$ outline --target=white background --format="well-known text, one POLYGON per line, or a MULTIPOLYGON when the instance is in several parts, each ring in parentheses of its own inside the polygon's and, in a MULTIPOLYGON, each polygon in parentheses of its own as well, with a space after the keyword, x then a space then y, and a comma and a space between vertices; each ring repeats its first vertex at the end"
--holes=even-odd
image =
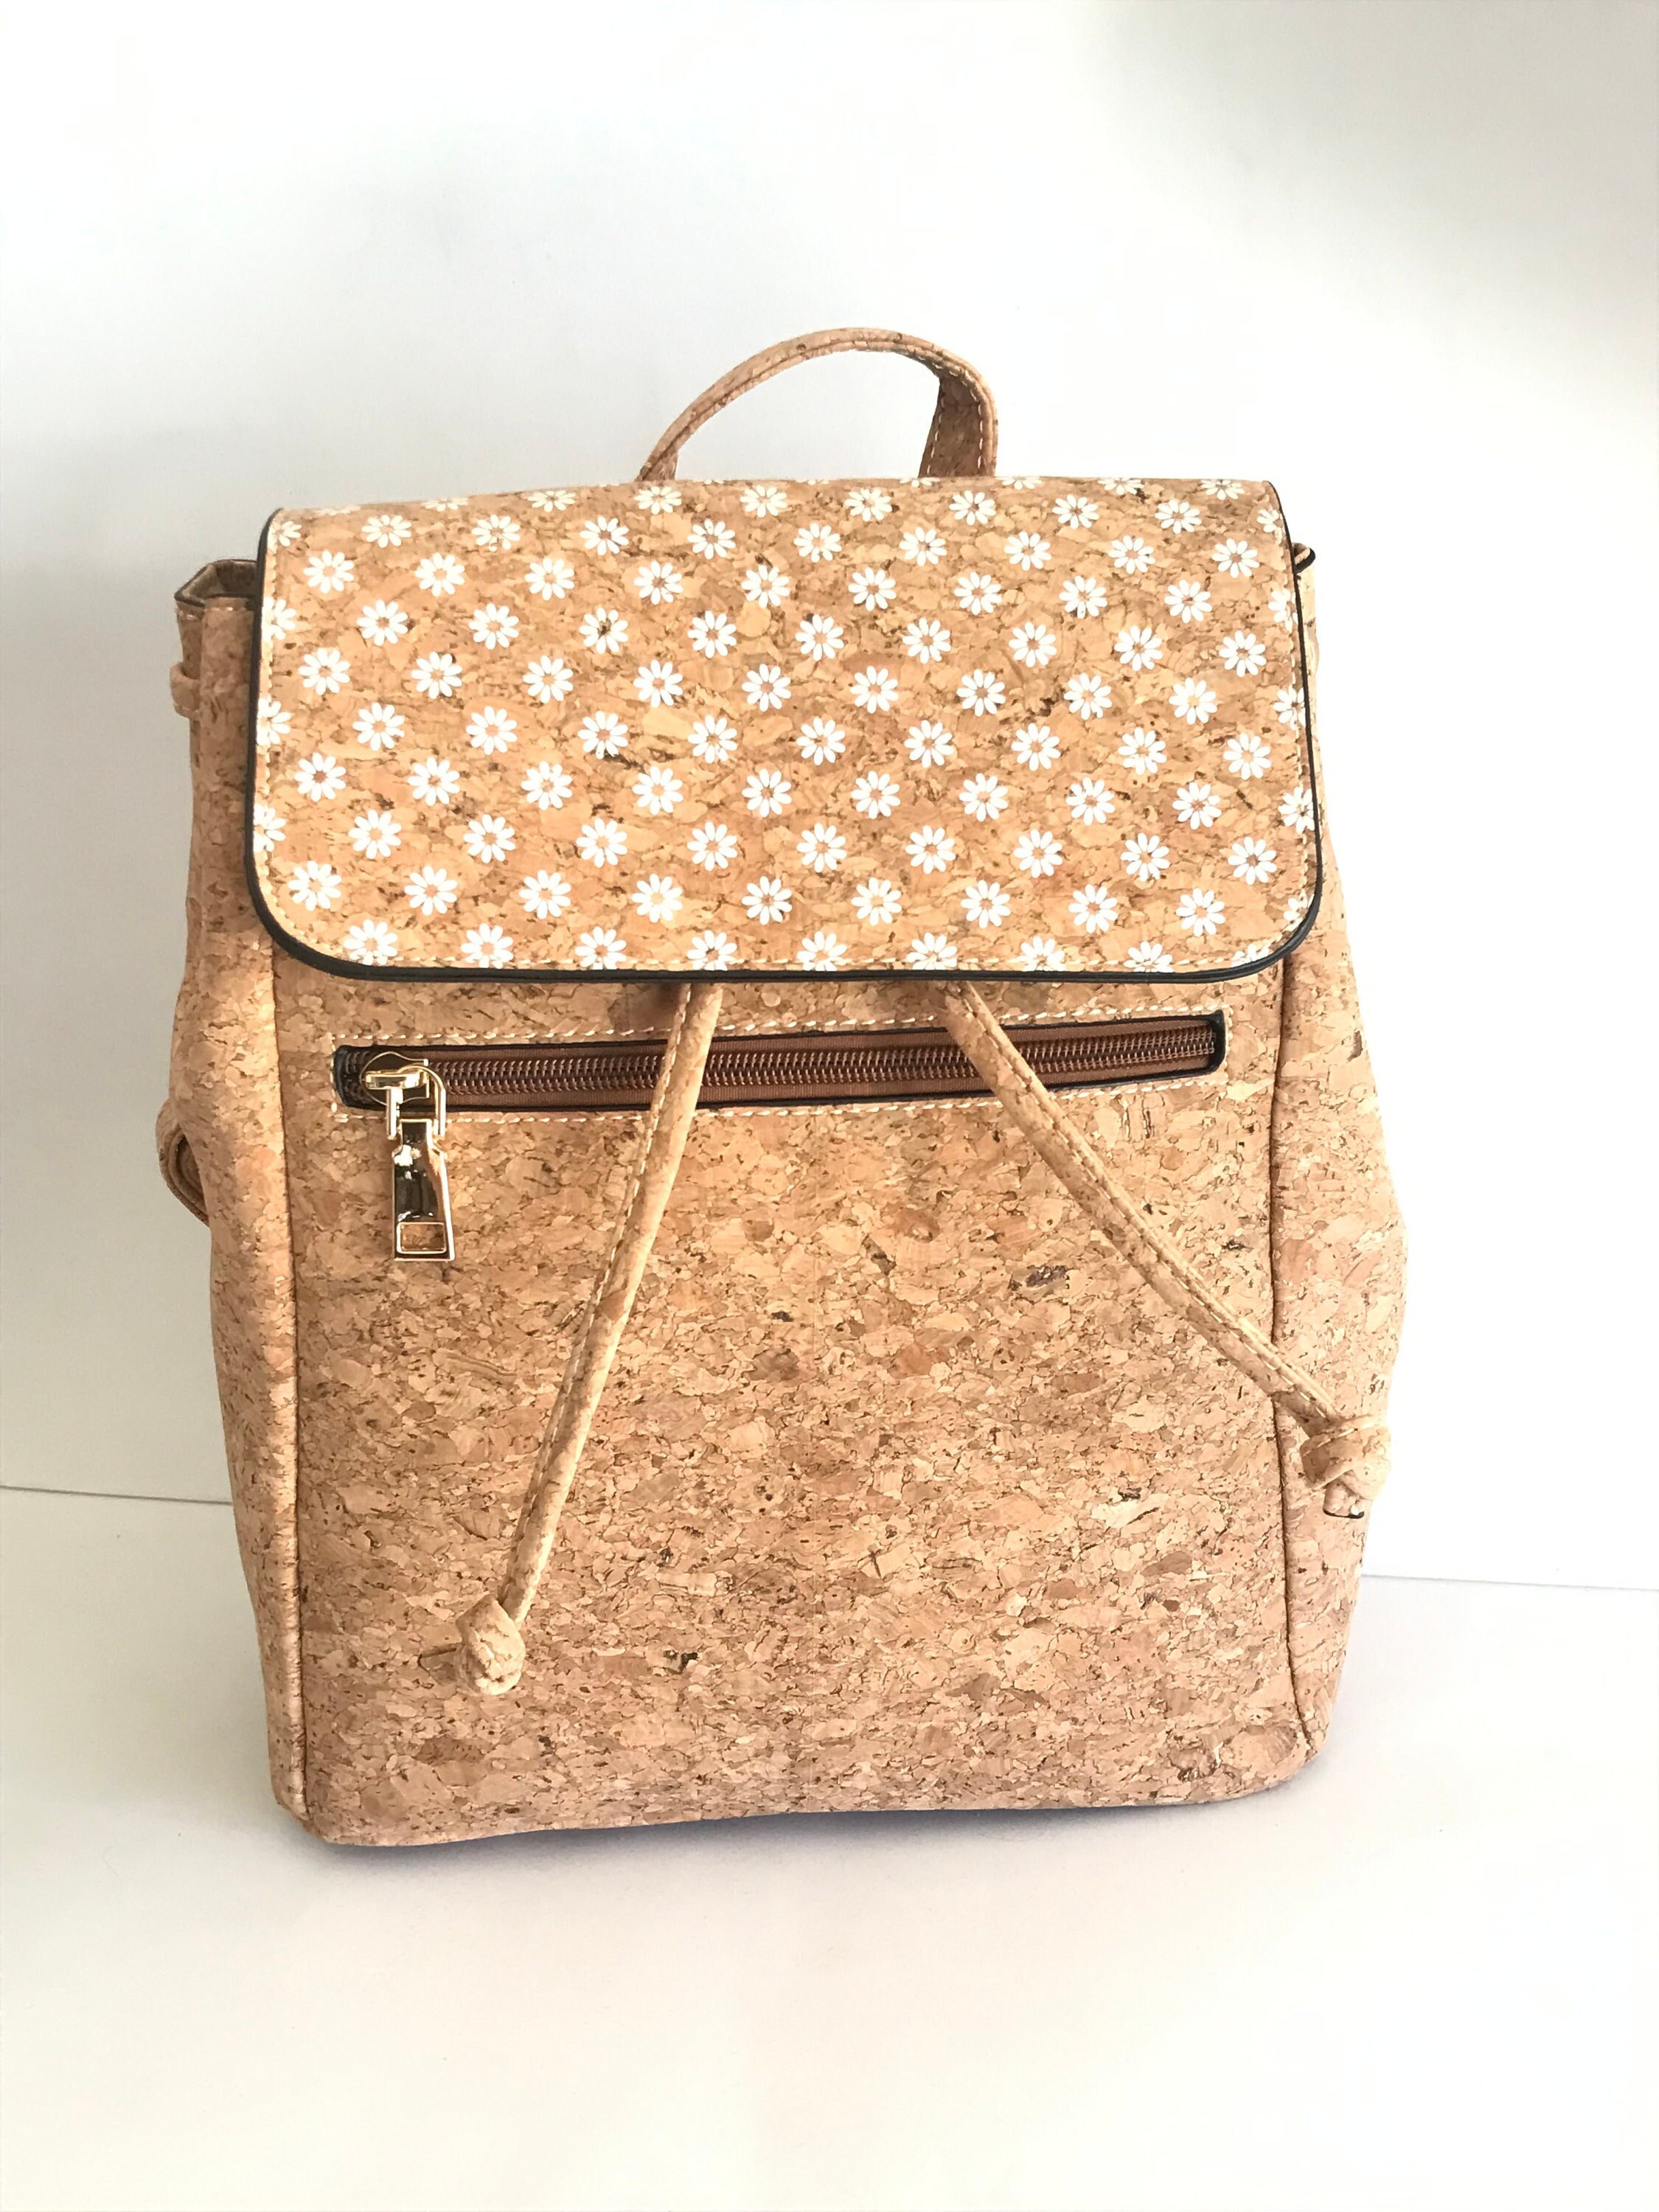
MULTIPOLYGON (((1652 1574, 1648 1418, 1652 854, 1654 13, 1648 7, 1350 0, 1099 5, 807 4, 35 9, 15 33, 11 70, 9 933, 11 1482, 170 1495, 223 1494, 207 1342, 204 1237, 162 1192, 149 1153, 179 959, 187 803, 185 732, 167 708, 171 590, 206 556, 249 552, 270 507, 625 477, 692 392, 759 345, 825 324, 888 323, 931 335, 977 362, 1000 399, 1007 470, 1270 474, 1319 561, 1328 788, 1413 1264, 1410 1334, 1396 1391, 1397 1477, 1375 1524, 1370 1566, 1390 1573, 1625 1584, 1652 1574)), ((726 418, 690 457, 705 473, 907 471, 916 465, 932 386, 908 365, 859 360, 802 370, 726 418)))

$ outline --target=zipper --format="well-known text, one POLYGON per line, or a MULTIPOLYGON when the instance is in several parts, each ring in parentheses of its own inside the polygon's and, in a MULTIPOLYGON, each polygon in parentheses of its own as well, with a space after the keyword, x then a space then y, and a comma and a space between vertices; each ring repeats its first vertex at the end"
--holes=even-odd
MULTIPOLYGON (((387 1139, 392 1148, 394 1255, 400 1259, 452 1259, 453 1247, 447 1166, 440 1144, 448 1113, 490 1112, 520 1114, 641 1112, 649 1105, 665 1047, 659 1039, 496 1044, 418 1043, 340 1047, 332 1062, 336 1093, 348 1109, 385 1112, 387 1139)), ((945 1101, 990 1096, 988 1086, 943 1027, 717 1036, 705 1066, 699 1105, 708 1110, 945 1101)), ((1010 1026, 1008 1035, 1029 1066, 1051 1090, 1096 1088, 1212 1073, 1225 1058, 1225 1016, 1216 1011, 1197 1014, 1010 1026)))

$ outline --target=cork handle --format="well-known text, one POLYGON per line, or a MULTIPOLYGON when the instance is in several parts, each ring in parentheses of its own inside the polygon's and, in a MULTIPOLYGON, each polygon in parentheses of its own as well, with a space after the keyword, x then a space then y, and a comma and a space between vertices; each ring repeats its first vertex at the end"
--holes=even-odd
POLYGON ((994 472, 997 445, 996 409, 988 388, 971 365, 930 342, 895 331, 852 326, 809 333, 769 348, 738 365, 696 398, 664 433, 639 471, 638 482, 667 482, 674 477, 679 451, 688 439, 724 406, 798 362, 842 351, 898 353, 933 370, 939 380, 939 397, 919 471, 923 477, 983 477, 994 472))

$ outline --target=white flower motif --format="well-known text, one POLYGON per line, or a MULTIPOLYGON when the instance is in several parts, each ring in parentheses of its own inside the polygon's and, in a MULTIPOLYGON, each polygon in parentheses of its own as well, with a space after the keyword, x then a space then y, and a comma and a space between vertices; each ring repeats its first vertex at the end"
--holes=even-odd
POLYGON ((1177 903, 1177 920, 1182 929, 1196 937, 1202 938, 1215 934, 1218 931, 1224 915, 1224 903, 1218 895, 1206 889, 1199 888, 1182 894, 1177 903))
POLYGON ((884 611, 896 596, 896 587, 890 575, 884 568, 866 568, 854 572, 849 581, 849 593, 857 605, 884 611))
POLYGON ((1067 791, 1067 802, 1073 817, 1081 823, 1094 824, 1103 822, 1115 811, 1115 802, 1109 786, 1103 780, 1091 776, 1085 776, 1073 782, 1067 791))
POLYGON ((684 903, 684 893, 672 878, 653 874, 641 880, 632 893, 632 902, 645 920, 653 923, 673 923, 684 903))
POLYGON ((851 696, 855 705, 872 714, 891 711, 896 704, 899 692, 898 682, 886 669, 870 666, 852 678, 850 686, 851 696))
POLYGON ((302 686, 319 697, 330 696, 345 687, 349 678, 349 665, 335 647, 323 647, 307 654, 300 665, 299 675, 302 686))
POLYGON ((872 877, 854 888, 852 904, 858 919, 868 926, 881 927, 890 925, 896 918, 902 908, 902 896, 897 888, 887 878, 872 877))
POLYGON ((810 971, 828 972, 844 965, 849 950, 832 931, 826 930, 812 933, 803 941, 798 955, 799 965, 810 971))
POLYGON ((641 511, 653 515, 659 515, 677 510, 682 501, 682 494, 678 486, 668 483, 652 483, 641 486, 635 491, 635 504, 641 511))
POLYGON ((1102 885, 1088 884, 1073 895, 1071 901, 1071 914, 1073 923, 1090 935, 1109 929, 1116 921, 1120 902, 1102 885))
POLYGON ((963 893, 962 902, 966 919, 971 924, 984 929, 999 925, 1007 918, 1012 908, 1012 896, 996 882, 980 879, 968 884, 963 893))
POLYGON ((578 964, 585 969, 613 969, 626 963, 626 941, 611 928, 596 927, 584 933, 578 940, 576 952, 578 964))
POLYGON ((744 488, 740 494, 740 501, 745 513, 754 518, 762 519, 777 516, 787 509, 789 501, 783 489, 776 485, 755 484, 744 488))
POLYGON ((1188 624, 1205 619, 1211 611, 1211 593, 1200 581, 1182 579, 1171 585, 1165 594, 1165 605, 1172 617, 1188 624))
POLYGON ((1034 829, 1023 834, 1015 842, 1012 856, 1016 866, 1034 878, 1045 877, 1054 872, 1064 854, 1060 841, 1047 830, 1034 829))
POLYGON ((1078 574, 1068 579, 1061 586, 1060 597, 1063 611, 1075 618, 1084 619, 1097 617, 1105 611, 1109 597, 1106 586, 1095 577, 1078 574))
POLYGON ((774 924, 787 918, 793 902, 793 894, 779 878, 763 875, 757 881, 748 885, 744 895, 744 904, 750 917, 763 925, 774 924))
POLYGON ((737 858, 739 851, 739 842, 727 826, 710 819, 691 832, 688 841, 688 851, 693 864, 709 871, 723 871, 737 858))
POLYGON ((1268 603, 1270 614, 1279 625, 1287 630, 1292 630, 1295 626, 1295 599, 1293 592, 1289 586, 1279 586, 1269 592, 1268 603))
POLYGON ((1298 723, 1302 718, 1305 703, 1305 695, 1301 686, 1281 687, 1275 695, 1274 709, 1278 720, 1284 726, 1289 726, 1298 723))
POLYGON ((702 560, 715 560, 729 558, 734 553, 737 543, 735 533, 725 524, 717 520, 705 520, 695 524, 690 530, 689 543, 693 552, 702 560))
POLYGON ((340 896, 343 883, 338 872, 331 864, 313 860, 301 864, 289 877, 288 891, 290 900, 307 911, 331 908, 340 896))
POLYGON ((1070 678, 1065 684, 1063 696, 1069 708, 1085 722, 1103 717, 1111 703, 1111 687, 1103 677, 1089 673, 1079 673, 1070 678))
POLYGON ((1000 711, 1006 698, 1006 688, 1002 679, 993 672, 975 668, 967 675, 957 687, 957 696, 963 708, 977 716, 994 715, 1000 711))
POLYGON ((953 588, 957 602, 968 613, 983 615, 994 611, 1001 605, 1004 595, 1001 585, 992 576, 975 571, 969 571, 957 578, 953 588))
POLYGON ((1136 882, 1145 884, 1159 880, 1167 871, 1170 857, 1169 847, 1153 833, 1140 833, 1130 838, 1122 849, 1121 862, 1126 871, 1136 882))
POLYGON ((761 663, 746 673, 743 680, 743 690, 748 701, 758 712, 779 710, 791 696, 792 682, 779 665, 761 663))
POLYGON ((261 696, 258 702, 256 715, 256 744, 259 750, 269 750, 276 746, 289 732, 292 722, 292 712, 282 707, 273 697, 261 696))
POLYGON ((473 523, 471 534, 475 544, 483 550, 510 550, 519 544, 521 534, 520 526, 513 517, 497 514, 479 518, 473 523))
POLYGON ((1130 949, 1125 957, 1125 966, 1133 972, 1169 972, 1173 965, 1172 957, 1164 949, 1161 942, 1153 940, 1145 940, 1130 949))
POLYGON ((958 796, 965 812, 973 819, 982 821, 995 819, 1007 808, 1011 794, 1008 787, 1000 781, 993 774, 979 774, 963 783, 958 796))
POLYGON ((465 848, 473 858, 485 863, 492 863, 506 857, 516 843, 516 832, 504 817, 485 812, 468 823, 465 835, 465 848))
POLYGON ((1153 630, 1145 626, 1129 626, 1119 631, 1115 648, 1118 658, 1132 671, 1144 671, 1155 666, 1164 657, 1164 644, 1153 630))
POLYGON ((671 768, 657 764, 647 769, 633 781, 632 789, 636 805, 643 811, 652 816, 672 812, 684 796, 684 785, 671 768))
POLYGON ((354 720, 353 726, 360 744, 376 752, 393 749, 406 726, 405 717, 392 706, 376 702, 367 705, 359 711, 354 720))
POLYGON ((1031 723, 1024 726, 1015 732, 1010 743, 1017 763, 1029 770, 1038 771, 1052 767, 1060 757, 1060 744, 1047 724, 1031 723))
POLYGON ((561 489, 532 491, 526 495, 530 504, 540 512, 564 512, 575 503, 576 495, 573 490, 561 489))
POLYGON ((1298 927, 1308 913, 1311 903, 1310 895, 1305 892, 1298 892, 1287 902, 1283 911, 1283 922, 1285 928, 1293 929, 1298 927))
POLYGON ((995 502, 990 495, 981 491, 964 489, 952 495, 949 509, 955 519, 974 526, 983 526, 994 520, 996 510, 995 502))
POLYGON ((1082 495, 1068 495, 1058 498, 1054 504, 1054 513, 1059 527, 1089 530, 1098 519, 1099 510, 1097 503, 1082 495))
POLYGON ((837 869, 845 857, 847 850, 846 840, 835 826, 818 823, 801 836, 797 847, 798 854, 803 863, 819 873, 837 869))
POLYGON ((1025 491, 1041 489, 1043 480, 1040 476, 1017 476, 1002 479, 1011 489, 1025 491))
POLYGON ((1222 639, 1218 652, 1224 665, 1229 672, 1241 677, 1252 677, 1260 673, 1266 663, 1266 648, 1251 631, 1237 631, 1222 639))
POLYGON ((738 945, 727 934, 716 931, 705 931, 698 933, 690 941, 685 956, 688 967, 698 971, 725 970, 731 967, 738 957, 738 945))
POLYGON ((805 758, 821 766, 837 758, 845 749, 846 733, 829 717, 815 717, 802 726, 797 736, 798 747, 805 758))
POLYGON ((466 576, 464 564, 452 554, 441 553, 425 557, 416 564, 416 579, 419 587, 437 598, 451 597, 466 576))
POLYGON ((428 865, 415 870, 404 882, 404 894, 408 902, 424 916, 445 913, 455 903, 459 891, 459 884, 441 866, 428 865))
POLYGON ((1266 741, 1250 733, 1241 732, 1226 741, 1223 750, 1224 762, 1229 772, 1245 781, 1265 776, 1271 762, 1271 750, 1266 741))
POLYGON ((627 849, 627 832, 619 822, 595 816, 585 824, 576 841, 576 848, 580 857, 599 869, 617 864, 627 849))
POLYGON ((274 641, 284 640, 295 634, 301 626, 301 617, 284 599, 267 595, 262 605, 262 624, 265 632, 274 641))
POLYGON ((927 933, 913 941, 907 955, 908 964, 913 968, 938 970, 955 968, 957 963, 957 951, 951 940, 943 933, 927 933))
POLYGON ((796 632, 795 640, 797 648, 803 657, 819 662, 836 658, 844 643, 845 633, 842 625, 829 616, 820 614, 803 621, 796 632))
POLYGON ((285 517, 272 522, 270 532, 270 543, 284 550, 290 549, 298 542, 302 533, 301 526, 298 520, 292 517, 285 517))
POLYGON ((1254 547, 1246 542, 1237 538, 1228 538, 1212 548, 1212 557, 1218 570, 1231 578, 1249 578, 1260 564, 1260 556, 1254 547))
POLYGON ((954 755, 954 740, 950 732, 935 720, 923 720, 909 729, 907 735, 907 750, 912 760, 923 767, 941 766, 954 755))
POLYGON ((343 948, 347 957, 360 965, 381 966, 390 964, 396 954, 398 940, 398 934, 381 921, 367 918, 346 930, 343 948))
POLYGON ((579 633, 583 645, 598 654, 618 654, 629 636, 629 624, 625 617, 615 610, 596 608, 584 617, 579 633))
POLYGON ((461 781, 459 775, 447 759, 430 755, 425 761, 414 764, 409 771, 408 784, 417 804, 432 806, 447 806, 459 792, 461 781))
POLYGON ((544 705, 556 703, 567 696, 574 686, 574 675, 566 661, 560 656, 543 656, 530 664, 524 675, 523 683, 537 702, 544 705))
POLYGON ((903 634, 903 641, 908 655, 926 664, 939 661, 951 650, 951 632, 935 619, 922 617, 908 625, 903 634))
POLYGON ((1212 717, 1218 703, 1217 693, 1200 678, 1186 678, 1172 686, 1170 701, 1170 709, 1178 719, 1190 725, 1204 725, 1212 717))
POLYGON ((1143 726, 1137 726, 1125 732, 1119 747, 1119 757, 1137 777, 1143 779, 1156 773, 1164 763, 1167 754, 1165 741, 1153 731, 1143 726))
POLYGON ((428 511, 440 513, 459 512, 469 503, 465 498, 431 499, 422 503, 428 511))
POLYGON ((1032 622, 1018 626, 1010 636, 1009 649, 1014 659, 1022 665, 1035 669, 1044 667, 1054 658, 1057 649, 1057 641, 1054 633, 1040 623, 1032 622))
POLYGON ((304 573, 306 583, 322 596, 345 591, 355 579, 355 564, 348 556, 337 551, 322 551, 313 555, 307 562, 304 573))
POLYGON ((684 592, 684 580, 678 568, 666 561, 654 560, 641 566, 634 575, 634 586, 638 595, 653 605, 668 603, 684 592))
POLYGON ((356 627, 367 644, 383 645, 398 642, 406 635, 410 625, 409 617, 397 602, 377 600, 362 607, 357 618, 356 627))
POLYGON ((346 774, 334 756, 319 751, 302 758, 297 763, 294 773, 295 784, 301 795, 315 802, 332 799, 343 789, 346 774))
POLYGON ((1201 488, 1208 495, 1220 501, 1230 501, 1242 495, 1243 487, 1241 482, 1233 479, 1208 478, 1201 480, 1201 488))
POLYGON ((854 808, 860 815, 871 819, 881 819, 890 814, 900 802, 900 787, 887 774, 877 771, 860 776, 853 786, 851 796, 854 808))
POLYGON ((1161 502, 1156 509, 1156 518, 1160 526, 1175 534, 1188 534, 1197 530, 1202 520, 1200 511, 1188 501, 1172 498, 1161 502))
POLYGON ((361 534, 366 541, 378 547, 385 548, 399 546, 407 542, 412 533, 412 526, 404 515, 394 514, 380 514, 368 518, 362 526, 361 534))
POLYGON ((791 802, 792 785, 781 771, 769 769, 757 771, 746 780, 743 794, 750 811, 763 817, 781 813, 791 802))
POLYGON ((1299 836, 1310 834, 1314 825, 1313 794, 1308 786, 1298 784, 1283 796, 1279 810, 1279 818, 1284 826, 1299 836))
POLYGON ((1145 539, 1137 535, 1124 535, 1112 541, 1108 550, 1115 566, 1122 573, 1132 574, 1144 574, 1152 564, 1154 556, 1152 549, 1145 539))
POLYGON ((470 745, 488 756, 507 750, 516 739, 517 723, 513 716, 500 708, 485 708, 471 716, 465 726, 470 745))
POLYGON ((634 682, 636 695, 647 706, 672 706, 683 696, 684 679, 673 663, 662 659, 653 659, 638 668, 634 682))
POLYGON ((1277 511, 1270 507, 1263 507, 1257 512, 1256 520, 1258 526, 1270 536, 1277 538, 1284 535, 1285 526, 1282 518, 1277 511))
POLYGON ((572 896, 570 886, 566 878, 556 872, 542 870, 523 879, 517 895, 531 918, 541 921, 555 920, 569 908, 572 896))
POLYGON ((387 856, 401 842, 401 829, 394 814, 387 810, 367 809, 355 818, 350 835, 352 845, 358 853, 369 859, 380 859, 387 856))
POLYGON ((555 763, 542 762, 529 769, 521 781, 520 788, 533 805, 540 811, 560 811, 574 791, 574 780, 563 767, 555 763))
POLYGON ((625 750, 629 741, 627 726, 612 712, 599 709, 585 718, 580 727, 580 735, 584 750, 598 758, 614 758, 625 750))
POLYGON ((950 866, 956 854, 956 841, 946 830, 937 826, 924 826, 911 834, 904 848, 910 866, 924 873, 941 872, 950 866))
POLYGON ((1194 781, 1182 785, 1175 793, 1173 804, 1175 812, 1180 820, 1195 828, 1208 828, 1218 818, 1222 804, 1220 798, 1207 782, 1194 781))
POLYGON ((1023 571, 1040 570, 1048 565, 1051 556, 1050 542, 1036 532, 1022 531, 1006 538, 1004 547, 1005 556, 1011 565, 1023 571))
POLYGON ((1019 955, 1021 967, 1028 971, 1056 970, 1063 969, 1066 963, 1065 951, 1055 939, 1048 936, 1036 936, 1021 942, 1019 955))
POLYGON ((1250 884, 1265 882, 1278 872, 1278 852, 1261 839, 1246 837, 1234 843, 1228 854, 1229 863, 1235 876, 1250 884))
POLYGON ((891 513, 893 503, 889 495, 882 489, 872 487, 854 489, 847 494, 843 503, 849 514, 856 520, 870 522, 881 520, 891 513))
POLYGON ((697 759, 708 764, 719 764, 731 757, 737 749, 738 739, 733 726, 724 717, 717 714, 710 714, 701 718, 693 725, 688 739, 692 753, 697 759))
POLYGON ((612 556, 623 552, 630 541, 630 534, 627 526, 618 518, 598 517, 584 524, 580 534, 581 542, 586 550, 603 556, 612 556))
POLYGON ((695 651, 711 659, 726 656, 737 643, 738 634, 734 624, 725 614, 716 611, 708 611, 693 618, 688 629, 688 637, 695 651))
POLYGON ((534 561, 526 573, 526 582, 532 595, 549 601, 564 599, 575 584, 575 571, 563 558, 550 556, 534 561))
POLYGON ((416 690, 422 696, 434 700, 450 698, 459 690, 463 678, 463 672, 459 663, 448 653, 436 653, 422 658, 416 661, 411 678, 416 690))
POLYGON ((832 559, 840 550, 842 541, 840 534, 828 524, 814 523, 805 526, 796 533, 793 541, 797 552, 805 559, 812 562, 820 562, 832 559))
POLYGON ((946 550, 945 541, 935 529, 919 526, 906 532, 901 536, 898 550, 900 558, 912 564, 925 568, 935 565, 942 560, 946 550))
POLYGON ((462 945, 462 954, 465 963, 482 968, 498 969, 509 965, 513 951, 513 939, 498 924, 483 924, 465 932, 462 945))
POLYGON ((268 855, 278 842, 283 842, 287 818, 265 801, 255 801, 252 811, 252 846, 257 855, 268 855))

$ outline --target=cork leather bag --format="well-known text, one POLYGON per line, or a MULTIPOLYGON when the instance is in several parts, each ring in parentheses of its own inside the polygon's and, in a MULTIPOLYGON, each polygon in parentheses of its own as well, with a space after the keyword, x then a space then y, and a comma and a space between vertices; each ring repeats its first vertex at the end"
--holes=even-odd
POLYGON ((1285 1779, 1321 1745, 1341 1662, 1370 1504, 1382 1486, 1402 1256, 1316 771, 1310 565, 1267 483, 997 477, 992 400, 966 363, 901 333, 843 330, 794 340, 746 363, 686 410, 630 483, 276 514, 256 560, 216 562, 183 587, 175 702, 191 722, 195 796, 186 963, 159 1145, 169 1185, 211 1227, 213 1327, 238 1529, 259 1632, 276 1795, 320 1836, 370 1844, 800 1810, 1102 1805, 1224 1798, 1285 1779), (901 482, 677 483, 678 449, 714 409, 794 361, 845 349, 902 352, 935 372, 940 392, 919 477, 901 482))

